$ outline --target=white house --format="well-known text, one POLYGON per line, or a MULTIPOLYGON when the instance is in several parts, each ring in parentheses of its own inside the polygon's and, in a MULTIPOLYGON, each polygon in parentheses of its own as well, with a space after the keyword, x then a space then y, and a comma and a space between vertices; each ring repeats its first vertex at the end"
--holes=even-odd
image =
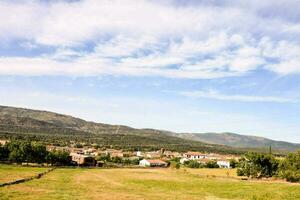
POLYGON ((167 163, 163 161, 159 160, 148 160, 144 159, 139 162, 139 166, 144 167, 167 167, 167 163))
POLYGON ((190 160, 188 158, 184 158, 184 157, 180 159, 180 163, 183 164, 188 161, 190 160))
POLYGON ((136 154, 137 157, 142 157, 142 152, 141 151, 137 151, 136 154))
POLYGON ((217 165, 218 164, 220 168, 230 168, 230 162, 228 161, 217 161, 217 165))

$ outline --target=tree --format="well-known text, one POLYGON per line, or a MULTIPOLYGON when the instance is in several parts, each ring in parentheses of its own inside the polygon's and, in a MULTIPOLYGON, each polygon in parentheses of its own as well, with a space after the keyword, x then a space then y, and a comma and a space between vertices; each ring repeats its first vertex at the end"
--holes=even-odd
POLYGON ((210 161, 208 161, 205 166, 208 168, 219 168, 219 166, 216 161, 212 160, 210 161))
POLYGON ((71 157, 70 157, 68 152, 62 151, 52 151, 48 153, 46 157, 46 162, 51 164, 54 165, 70 165, 71 161, 71 157))
POLYGON ((238 176, 245 176, 255 178, 267 177, 271 177, 277 174, 278 172, 278 164, 279 164, 278 160, 276 160, 274 156, 269 154, 255 153, 252 152, 245 154, 239 161, 237 172, 238 176))
POLYGON ((287 159, 282 160, 279 165, 279 176, 283 178, 286 178, 287 181, 294 182, 300 182, 300 151, 299 149, 297 153, 291 153, 285 158, 287 159))
POLYGON ((9 150, 8 160, 14 162, 20 163, 24 161, 28 158, 29 155, 24 152, 24 151, 26 144, 22 144, 22 142, 16 141, 8 143, 8 152, 9 150), (23 145, 25 146, 22 146, 23 145))
POLYGON ((40 143, 34 143, 32 146, 32 160, 33 162, 42 163, 46 161, 46 158, 48 153, 45 145, 43 145, 40 143))
POLYGON ((192 160, 186 163, 187 165, 187 167, 192 168, 200 168, 201 166, 201 165, 198 161, 194 160, 192 160))
POLYGON ((9 156, 9 151, 7 147, 7 145, 1 145, 0 143, 0 160, 3 160, 1 161, 6 160, 7 160, 9 156))
POLYGON ((230 167, 232 168, 236 168, 238 163, 235 159, 230 159, 230 167))

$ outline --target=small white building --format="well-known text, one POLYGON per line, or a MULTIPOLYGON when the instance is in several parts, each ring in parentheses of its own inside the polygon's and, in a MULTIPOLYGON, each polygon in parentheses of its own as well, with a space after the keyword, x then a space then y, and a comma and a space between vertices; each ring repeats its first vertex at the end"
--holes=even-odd
POLYGON ((163 161, 159 160, 148 160, 144 159, 139 162, 139 166, 144 167, 167 167, 167 163, 163 161))
POLYGON ((188 161, 190 160, 188 158, 184 158, 184 157, 180 159, 180 163, 183 164, 188 161))
POLYGON ((136 154, 137 157, 142 157, 143 156, 141 151, 137 151, 136 154))
POLYGON ((220 168, 230 168, 230 162, 228 161, 217 161, 217 165, 218 164, 220 168))

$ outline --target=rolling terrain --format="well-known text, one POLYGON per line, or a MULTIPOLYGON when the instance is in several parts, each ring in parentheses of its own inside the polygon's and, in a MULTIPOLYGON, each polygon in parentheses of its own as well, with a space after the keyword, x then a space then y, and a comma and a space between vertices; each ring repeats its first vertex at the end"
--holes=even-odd
MULTIPOLYGON (((112 169, 62 168, 58 168, 41 178, 19 184, 0 188, 0 199, 7 200, 16 200, 31 199, 29 200, 70 199, 79 200, 84 199, 99 200, 97 199, 118 200, 138 199, 149 200, 163 199, 172 200, 176 199, 185 200, 226 200, 230 199, 249 200, 295 200, 300 198, 300 188, 298 184, 292 184, 284 182, 254 180, 250 181, 241 180, 233 174, 235 174, 234 169, 204 169, 195 169, 191 170, 181 169, 161 169, 157 168, 147 169, 134 169, 118 168, 112 169)), ((10 172, 16 171, 17 172, 21 171, 23 167, 17 167, 0 165, 0 173, 2 168, 11 168, 10 172)), ((26 168, 26 171, 30 170, 35 168, 26 168)), ((2 181, 0 175, 0 182, 2 181)))
POLYGON ((193 150, 219 152, 228 152, 235 153, 240 151, 233 148, 222 145, 208 144, 199 141, 195 141, 181 138, 172 135, 173 133, 165 131, 150 129, 137 129, 126 126, 118 125, 112 125, 100 123, 90 122, 77 118, 68 115, 64 115, 52 112, 28 109, 4 106, 0 106, 0 137, 4 139, 25 139, 42 141, 48 144, 63 145, 68 145, 71 141, 77 143, 93 144, 101 146, 108 146, 132 149, 156 149, 163 148, 171 150, 184 151, 193 150))
POLYGON ((288 143, 290 142, 272 140, 267 138, 254 136, 243 135, 232 133, 188 133, 186 134, 178 134, 179 137, 196 141, 200 141, 213 144, 218 144, 225 145, 233 147, 242 148, 269 148, 270 145, 273 149, 274 149, 282 151, 295 151, 299 149, 300 149, 300 144, 294 143, 288 143))
POLYGON ((167 131, 151 129, 137 129, 122 125, 112 125, 108 124, 91 122, 70 116, 47 111, 36 110, 4 106, 0 106, 0 139, 26 139, 42 141, 49 144, 68 145, 71 141, 81 143, 93 144, 118 147, 123 148, 137 149, 142 148, 152 149, 165 148, 171 150, 183 151, 192 150, 220 152, 226 152, 230 153, 241 152, 249 150, 267 150, 271 145, 273 149, 282 152, 295 151, 300 148, 300 144, 278 141, 273 140, 261 137, 241 135, 232 133, 178 133, 167 131))

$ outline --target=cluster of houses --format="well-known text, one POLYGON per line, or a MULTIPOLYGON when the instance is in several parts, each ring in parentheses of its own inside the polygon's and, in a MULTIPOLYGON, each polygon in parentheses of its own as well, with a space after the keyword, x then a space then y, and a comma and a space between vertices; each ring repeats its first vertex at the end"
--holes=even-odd
POLYGON ((236 159, 235 157, 231 156, 221 155, 212 153, 206 154, 205 154, 198 152, 186 152, 188 153, 184 153, 182 158, 180 159, 180 163, 183 164, 188 161, 192 160, 196 160, 197 162, 205 164, 206 163, 209 161, 216 161, 219 167, 222 168, 230 168, 230 164, 229 160, 232 159, 236 159))
POLYGON ((229 155, 223 155, 210 153, 206 154, 207 153, 193 152, 181 153, 169 151, 166 151, 163 149, 156 151, 150 151, 146 152, 138 151, 132 152, 114 149, 109 149, 101 150, 94 148, 80 148, 62 147, 50 146, 47 148, 51 151, 52 150, 61 150, 70 152, 71 159, 74 164, 80 166, 98 166, 100 167, 104 164, 103 161, 96 161, 94 157, 100 156, 104 156, 108 155, 111 157, 115 157, 133 159, 138 159, 140 167, 168 167, 168 160, 175 158, 180 158, 180 163, 183 164, 188 161, 195 160, 200 163, 205 163, 212 160, 216 161, 220 168, 230 168, 230 164, 229 160, 236 157, 229 155))

